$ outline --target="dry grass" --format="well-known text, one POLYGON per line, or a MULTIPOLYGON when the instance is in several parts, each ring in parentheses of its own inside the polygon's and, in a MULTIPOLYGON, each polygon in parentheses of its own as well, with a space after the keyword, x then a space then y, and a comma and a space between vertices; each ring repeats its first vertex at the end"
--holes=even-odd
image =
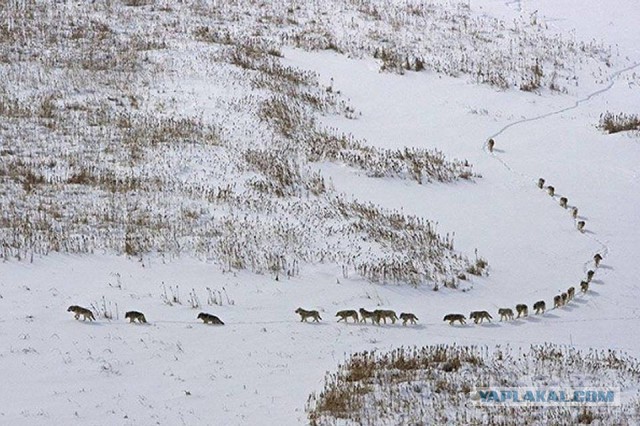
POLYGON ((598 127, 610 134, 626 131, 640 131, 640 116, 633 114, 628 114, 622 113, 616 114, 608 112, 601 115, 598 127))
POLYGON ((1 258, 27 259, 52 252, 91 253, 104 250, 136 256, 159 252, 169 257, 187 253, 217 260, 223 269, 245 268, 276 277, 297 275, 305 262, 329 262, 379 283, 428 283, 449 280, 472 263, 455 251, 449 238, 437 235, 429 222, 338 197, 321 174, 309 168, 310 162, 324 160, 342 162, 365 170, 372 176, 394 176, 424 182, 474 177, 468 164, 446 161, 440 152, 424 150, 384 151, 368 148, 365 141, 341 141, 334 151, 319 151, 322 141, 335 146, 331 136, 316 127, 317 113, 352 116, 353 110, 334 92, 320 85, 315 74, 281 64, 280 35, 252 29, 255 9, 238 3, 218 9, 194 3, 169 7, 152 1, 110 4, 86 3, 76 8, 60 3, 4 3, 0 9, 3 80, 0 84, 0 115, 5 119, 0 134, 10 148, 0 152, 0 177, 3 181, 0 224, 1 258), (191 73, 228 88, 239 87, 241 93, 257 93, 213 100, 218 109, 213 115, 197 111, 184 114, 184 93, 164 97, 153 93, 153 82, 182 73, 191 73), (213 16, 221 22, 215 29, 204 22, 213 16), (175 18, 179 12, 184 25, 177 27, 175 18))
POLYGON ((581 352, 571 348, 552 345, 533 346, 528 350, 515 350, 508 347, 491 350, 485 347, 440 345, 417 348, 398 348, 386 353, 366 352, 353 354, 335 373, 327 373, 323 390, 309 397, 307 405, 308 417, 311 425, 323 425, 468 424, 510 425, 521 424, 633 424, 640 414, 640 400, 637 395, 637 387, 640 382, 640 364, 634 358, 611 351, 597 351, 581 352), (472 398, 476 388, 495 387, 546 387, 552 385, 566 387, 601 387, 620 386, 622 390, 635 394, 618 407, 561 407, 480 405, 473 407, 472 398))
POLYGON ((6 2, 0 5, 0 90, 0 138, 6 142, 0 152, 1 257, 26 259, 51 252, 88 253, 110 251, 137 256, 158 252, 168 257, 190 254, 216 260, 225 269, 245 268, 276 277, 299 274, 307 262, 334 263, 344 274, 357 273, 376 283, 405 283, 456 286, 460 273, 484 274, 487 266, 483 258, 472 260, 455 251, 451 236, 437 234, 431 222, 341 197, 312 166, 315 162, 332 161, 363 170, 368 176, 407 179, 423 184, 479 178, 467 161, 447 158, 437 150, 408 147, 391 151, 372 147, 363 141, 318 127, 318 114, 339 114, 354 119, 355 111, 333 88, 321 86, 315 74, 283 64, 282 45, 293 45, 308 49, 331 49, 358 57, 373 55, 387 72, 429 71, 468 78, 501 87, 541 90, 567 78, 574 64, 589 56, 607 62, 610 54, 596 43, 580 43, 545 34, 540 23, 519 21, 508 24, 477 15, 464 3, 397 2, 370 0, 349 3, 316 1, 296 9, 288 2, 223 2, 214 6, 194 0, 176 4, 160 1, 98 2, 73 5, 57 2, 6 2), (216 88, 215 95, 194 102, 187 89, 177 87, 190 79, 216 88), (505 47, 505 34, 517 41, 512 48, 505 47))

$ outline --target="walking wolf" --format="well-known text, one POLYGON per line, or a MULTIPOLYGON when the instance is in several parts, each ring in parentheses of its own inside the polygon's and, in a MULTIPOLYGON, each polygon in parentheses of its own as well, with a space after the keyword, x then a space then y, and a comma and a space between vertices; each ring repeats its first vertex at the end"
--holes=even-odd
POLYGON ((348 318, 352 318, 354 321, 354 323, 359 321, 358 314, 355 310, 341 310, 336 313, 336 317, 340 317, 340 319, 338 319, 338 322, 343 321, 346 323, 348 318))
POLYGON ((403 321, 403 326, 407 324, 408 321, 412 324, 417 324, 417 322, 418 318, 412 313, 408 313, 402 312, 404 313, 401 313, 399 318, 403 321))
POLYGON ((484 319, 487 319, 490 323, 492 318, 490 314, 486 311, 474 311, 470 313, 469 318, 474 320, 474 324, 482 323, 484 319))
POLYGON ((452 326, 455 321, 457 321, 461 324, 465 324, 465 316, 461 314, 449 314, 444 317, 443 321, 449 321, 450 326, 451 324, 452 326))
POLYGON ((316 310, 307 310, 300 308, 295 309, 295 313, 299 314, 301 318, 301 322, 306 322, 307 318, 311 318, 316 322, 320 322, 318 321, 322 319, 320 316, 318 311, 316 310))
POLYGON ((136 319, 139 323, 147 323, 146 319, 143 313, 136 311, 127 311, 125 315, 125 319, 129 319, 131 323, 135 322, 136 319))
POLYGON ((362 322, 366 323, 366 319, 370 318, 372 323, 376 322, 375 321, 375 315, 373 311, 369 311, 363 308, 359 308, 360 316, 360 322, 362 322))
POLYGON ((535 310, 535 314, 540 314, 540 313, 544 314, 546 306, 546 303, 542 300, 540 300, 533 305, 533 309, 535 310))
POLYGON ((517 318, 520 318, 521 314, 523 316, 528 316, 528 309, 527 305, 523 304, 518 304, 517 306, 516 304, 516 308, 517 314, 518 312, 517 318))
POLYGON ((202 320, 204 324, 209 324, 224 325, 224 324, 217 316, 203 312, 201 312, 196 318, 202 320))
POLYGON ((513 320, 514 318, 514 314, 512 309, 508 308, 500 308, 499 310, 498 308, 498 313, 500 316, 500 321, 503 321, 503 319, 508 320, 513 320))
POLYGON ((374 323, 379 324, 381 319, 384 323, 385 325, 387 317, 394 325, 398 318, 396 314, 393 310, 375 310, 374 313, 374 323))
POLYGON ((83 316, 83 320, 84 322, 87 318, 91 321, 95 320, 95 318, 91 310, 75 305, 71 305, 67 310, 67 312, 73 312, 75 315, 75 319, 78 320, 81 314, 83 316))

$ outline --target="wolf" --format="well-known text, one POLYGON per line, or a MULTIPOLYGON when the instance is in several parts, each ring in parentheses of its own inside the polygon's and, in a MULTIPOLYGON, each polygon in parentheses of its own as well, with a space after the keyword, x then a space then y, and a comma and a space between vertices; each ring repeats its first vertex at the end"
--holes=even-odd
POLYGON ((596 267, 598 267, 600 263, 603 259, 603 257, 598 253, 597 252, 594 256, 594 262, 596 267))
POLYGON ((143 313, 136 311, 127 311, 125 315, 125 319, 129 319, 131 323, 135 322, 136 319, 139 323, 147 323, 146 319, 143 313))
POLYGON ((540 313, 544 314, 546 306, 546 304, 543 300, 537 301, 539 302, 534 303, 533 308, 535 310, 535 314, 540 314, 540 313))
POLYGON ((204 324, 224 325, 224 322, 220 320, 217 316, 203 312, 201 312, 196 318, 202 320, 204 324))
POLYGON ((490 323, 492 318, 490 314, 486 311, 474 311, 470 313, 469 318, 474 320, 474 324, 482 323, 484 319, 487 319, 490 323))
POLYGON ((500 321, 503 321, 503 319, 509 320, 513 320, 514 318, 514 314, 512 309, 508 308, 500 308, 499 310, 498 308, 498 313, 500 316, 500 321))
POLYGON ((348 318, 352 318, 355 324, 355 322, 359 322, 358 313, 354 310, 341 310, 336 313, 336 317, 340 317, 340 319, 338 319, 338 322, 344 320, 346 324, 348 318))
POLYGON ((557 308, 562 306, 562 299, 561 295, 556 295, 554 298, 554 308, 557 308))
POLYGON ((450 326, 451 325, 456 321, 460 322, 460 324, 465 324, 465 316, 461 314, 449 314, 444 317, 443 321, 449 321, 450 326))
POLYGON ((548 186, 547 189, 548 194, 553 197, 555 193, 555 188, 552 186, 548 186))
POLYGON ((543 189, 544 188, 545 180, 544 178, 539 178, 537 184, 537 186, 541 189, 543 189))
POLYGON ((528 316, 528 308, 526 304, 519 304, 515 306, 517 307, 516 308, 517 314, 518 312, 517 318, 520 318, 521 314, 523 316, 528 316))
POLYGON ((489 152, 493 152, 494 146, 495 146, 495 142, 492 138, 488 140, 488 148, 489 152))
POLYGON ((73 312, 75 315, 75 319, 78 320, 81 314, 83 316, 83 320, 84 322, 87 318, 88 320, 92 321, 96 320, 91 310, 75 305, 71 305, 67 310, 67 312, 73 312))
POLYGON ((588 291, 589 287, 589 283, 585 281, 582 281, 580 284, 581 290, 584 294, 585 293, 588 291))
POLYGON ((589 270, 587 273, 587 280, 585 281, 589 282, 591 281, 595 273, 593 270, 589 270))
POLYGON ((369 311, 363 308, 359 308, 360 316, 360 322, 362 322, 366 323, 366 319, 368 318, 372 319, 371 320, 373 324, 375 320, 375 314, 373 311, 369 311))
POLYGON ((398 318, 396 314, 393 310, 375 310, 374 313, 374 322, 379 325, 381 318, 384 322, 385 325, 386 323, 386 319, 388 318, 391 320, 392 324, 396 324, 395 323, 398 318))
POLYGON ((586 224, 586 222, 581 220, 577 222, 577 229, 581 232, 583 232, 586 224))
POLYGON ((575 219, 577 218, 578 214, 578 209, 577 207, 573 207, 571 210, 571 216, 575 219))
POLYGON ((316 310, 307 310, 300 308, 295 309, 295 313, 299 314, 301 318, 301 322, 306 322, 307 318, 311 318, 316 322, 320 322, 318 321, 322 319, 320 316, 318 311, 316 310))
POLYGON ((569 301, 573 299, 575 295, 575 289, 574 287, 570 287, 567 291, 568 299, 569 301))
POLYGON ((561 207, 566 208, 567 208, 568 198, 566 197, 561 197, 559 203, 561 207))
POLYGON ((412 324, 417 324, 418 318, 412 313, 408 313, 402 312, 399 317, 403 322, 403 327, 408 321, 412 324))
POLYGON ((562 304, 565 305, 566 305, 569 299, 568 297, 568 293, 564 292, 561 294, 562 304))

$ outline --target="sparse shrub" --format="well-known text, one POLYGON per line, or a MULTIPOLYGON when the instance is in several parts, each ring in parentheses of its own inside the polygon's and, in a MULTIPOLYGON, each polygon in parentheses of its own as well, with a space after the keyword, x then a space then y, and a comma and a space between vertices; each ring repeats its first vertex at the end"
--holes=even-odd
POLYGON ((191 288, 193 289, 189 292, 189 303, 192 309, 199 309, 201 306, 199 299, 195 290, 195 289, 191 288))
POLYGON ((472 404, 476 388, 493 387, 536 387, 545 390, 552 382, 554 387, 608 387, 613 383, 625 390, 634 391, 640 378, 640 365, 636 359, 613 351, 590 350, 582 352, 570 347, 546 344, 515 350, 507 346, 490 349, 486 347, 446 345, 397 348, 387 352, 365 352, 352 354, 335 372, 326 374, 323 390, 309 396, 306 407, 309 422, 314 425, 351 424, 367 424, 386 425, 409 424, 485 424, 488 418, 494 424, 512 424, 516 411, 519 424, 593 424, 607 418, 607 424, 627 424, 640 414, 640 400, 636 395, 620 407, 608 405, 577 410, 561 406, 521 406, 516 409, 510 405, 472 404))
POLYGON ((626 131, 640 130, 640 117, 635 114, 628 114, 622 113, 616 114, 609 112, 600 115, 600 119, 598 127, 610 134, 626 131))
POLYGON ((373 177, 396 177, 414 180, 419 183, 440 182, 450 182, 462 179, 472 179, 480 176, 474 173, 471 166, 467 161, 453 160, 446 159, 443 153, 435 149, 411 148, 405 148, 401 150, 381 149, 367 146, 351 137, 344 135, 337 136, 324 132, 318 132, 311 138, 307 140, 307 156, 312 161, 321 161, 325 160, 338 161, 363 170, 373 177))
MULTIPOLYGON (((542 80, 544 76, 543 68, 540 61, 537 58, 535 64, 531 66, 529 72, 523 76, 523 80, 520 85, 520 90, 524 91, 531 92, 540 88, 542 84, 542 80)), ((557 90, 555 81, 553 84, 555 89, 557 90)))
POLYGON ((169 306, 173 306, 175 304, 182 304, 180 297, 179 289, 178 285, 174 286, 169 286, 170 295, 167 294, 166 288, 164 282, 162 284, 162 291, 161 296, 163 303, 169 306))
POLYGON ((118 304, 114 302, 108 301, 106 299, 103 295, 102 298, 97 302, 91 303, 90 307, 93 312, 98 318, 102 318, 110 320, 118 320, 119 318, 118 304))
POLYGON ((475 253, 475 262, 467 267, 466 271, 472 275, 481 276, 485 271, 488 266, 487 260, 482 257, 479 257, 476 248, 475 253))

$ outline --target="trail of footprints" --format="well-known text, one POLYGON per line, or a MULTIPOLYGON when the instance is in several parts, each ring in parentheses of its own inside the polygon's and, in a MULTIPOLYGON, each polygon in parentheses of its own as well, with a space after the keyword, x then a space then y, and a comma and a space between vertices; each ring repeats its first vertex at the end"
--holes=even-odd
MULTIPOLYGON (((568 209, 571 216, 576 221, 575 224, 578 231, 584 233, 586 224, 585 220, 578 220, 578 208, 575 206, 569 206, 567 197, 562 196, 559 200, 559 204, 563 209, 568 209)), ((588 270, 586 278, 580 282, 580 290, 583 294, 588 292, 590 283, 603 258, 600 253, 596 253, 593 258, 594 269, 588 270)), ((570 302, 574 298, 576 289, 573 286, 568 288, 566 292, 554 296, 553 301, 553 308, 560 308, 570 302)), ((475 324, 482 323, 485 319, 489 321, 494 318, 486 311, 475 311, 470 314, 469 319, 473 319, 475 324)), ((443 321, 448 321, 451 326, 456 322, 462 324, 466 324, 466 317, 462 314, 449 314, 444 317, 443 321)), ((500 317, 500 321, 514 320, 514 311, 510 308, 498 308, 498 314, 500 317)), ((545 186, 546 182, 544 178, 539 178, 537 182, 538 189, 546 190, 549 196, 556 198, 555 187, 550 185, 545 186)), ((532 308, 535 314, 544 314, 547 307, 545 300, 539 300, 533 304, 532 308)), ((529 312, 528 304, 516 304, 517 318, 528 316, 529 312)), ((494 153, 495 141, 493 138, 488 140, 487 147, 490 153, 494 153)))

